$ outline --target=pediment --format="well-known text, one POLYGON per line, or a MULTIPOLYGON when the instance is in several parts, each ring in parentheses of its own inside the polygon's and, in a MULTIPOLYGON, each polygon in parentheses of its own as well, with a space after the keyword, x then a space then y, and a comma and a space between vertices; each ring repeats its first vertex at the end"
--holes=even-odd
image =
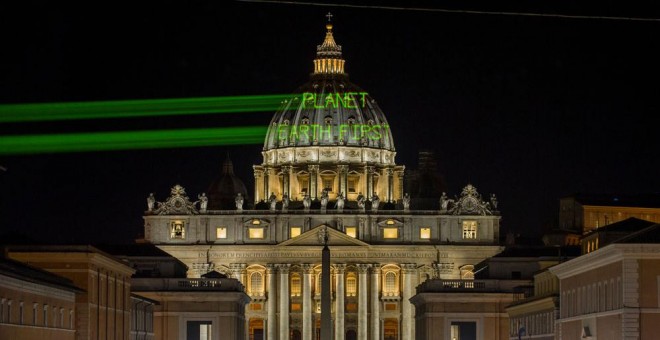
MULTIPOLYGON (((280 246, 322 246, 323 244, 320 240, 319 233, 322 232, 325 225, 321 225, 310 230, 296 237, 283 242, 277 245, 280 246)), ((369 246, 369 244, 347 235, 346 234, 331 227, 327 226, 328 238, 328 246, 369 246)))

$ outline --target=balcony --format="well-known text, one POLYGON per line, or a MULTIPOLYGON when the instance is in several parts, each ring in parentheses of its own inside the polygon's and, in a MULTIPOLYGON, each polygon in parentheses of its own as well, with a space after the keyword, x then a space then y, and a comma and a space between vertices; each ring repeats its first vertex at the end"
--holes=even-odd
POLYGON ((131 282, 132 290, 135 291, 229 291, 244 292, 244 287, 237 279, 221 278, 134 278, 131 282))

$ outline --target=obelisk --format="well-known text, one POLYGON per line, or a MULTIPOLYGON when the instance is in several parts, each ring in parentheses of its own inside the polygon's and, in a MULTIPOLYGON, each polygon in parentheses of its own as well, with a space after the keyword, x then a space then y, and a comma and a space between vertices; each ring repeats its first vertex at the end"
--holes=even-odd
POLYGON ((324 247, 322 251, 322 279, 321 284, 322 288, 321 295, 321 340, 331 340, 332 334, 331 304, 331 299, 330 294, 331 288, 330 279, 331 275, 330 270, 330 251, 328 247, 328 235, 327 226, 324 229, 324 247))

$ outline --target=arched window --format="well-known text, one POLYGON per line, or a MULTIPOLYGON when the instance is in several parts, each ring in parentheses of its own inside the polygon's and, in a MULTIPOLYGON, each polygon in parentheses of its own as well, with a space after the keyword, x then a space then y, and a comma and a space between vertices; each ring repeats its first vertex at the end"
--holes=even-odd
POLYGON ((393 272, 387 272, 385 275, 385 292, 391 294, 397 293, 396 292, 396 274, 393 272))
POLYGON ((259 272, 255 272, 251 274, 250 281, 250 291, 251 295, 261 296, 264 292, 263 285, 263 277, 261 273, 259 272))
POLYGON ((293 273, 291 279, 291 296, 301 296, 301 279, 300 274, 297 273, 293 273))
POLYGON ((350 273, 347 275, 346 282, 346 295, 349 296, 356 296, 357 286, 356 277, 354 273, 350 273))

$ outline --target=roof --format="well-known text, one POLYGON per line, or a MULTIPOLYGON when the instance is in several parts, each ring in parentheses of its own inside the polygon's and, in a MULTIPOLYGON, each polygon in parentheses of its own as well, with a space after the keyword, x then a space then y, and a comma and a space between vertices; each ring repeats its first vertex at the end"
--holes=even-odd
POLYGON ((90 253, 94 253, 99 254, 113 261, 128 267, 127 263, 104 251, 91 245, 10 245, 5 247, 7 251, 14 253, 90 253))
POLYGON ((647 193, 645 194, 626 195, 616 194, 576 194, 564 198, 573 198, 578 202, 584 205, 605 206, 637 207, 656 208, 660 208, 660 193, 647 193))
POLYGON ((37 283, 74 292, 81 292, 84 291, 78 288, 68 279, 49 272, 45 270, 31 266, 22 262, 0 256, 0 275, 3 275, 15 278, 23 281, 37 283))
POLYGON ((511 247, 506 247, 504 251, 492 257, 495 258, 525 257, 531 257, 535 258, 542 257, 555 257, 561 256, 562 258, 567 257, 580 256, 580 246, 574 246, 550 247, 546 246, 513 246, 511 247))
POLYGON ((138 244, 118 245, 106 245, 108 244, 97 245, 96 247, 115 256, 143 257, 172 257, 171 255, 152 244, 148 243, 142 243, 138 244))
POLYGON ((654 224, 646 228, 633 233, 617 240, 612 243, 636 244, 640 243, 645 244, 660 244, 660 224, 654 224))
POLYGON ((634 232, 642 230, 654 224, 653 222, 652 222, 632 217, 627 219, 600 227, 593 230, 583 236, 584 238, 596 233, 615 232, 634 232))

